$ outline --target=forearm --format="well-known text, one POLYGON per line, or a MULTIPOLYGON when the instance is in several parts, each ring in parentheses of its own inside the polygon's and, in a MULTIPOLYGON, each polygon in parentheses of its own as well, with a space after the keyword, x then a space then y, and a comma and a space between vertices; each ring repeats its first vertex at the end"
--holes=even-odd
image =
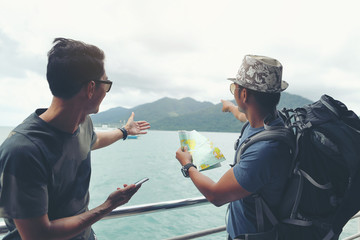
POLYGON ((99 206, 91 210, 75 216, 59 220, 53 221, 51 223, 51 232, 57 233, 61 234, 62 231, 67 232, 73 234, 77 234, 79 233, 99 220, 104 217, 114 209, 117 207, 127 203, 140 187, 133 184, 129 185, 124 184, 124 188, 116 190, 115 192, 111 193, 105 202, 99 206))
POLYGON ((246 121, 246 117, 244 113, 240 112, 237 106, 233 105, 234 106, 229 107, 229 111, 235 116, 235 118, 242 122, 245 122, 246 121))
POLYGON ((219 206, 223 204, 220 204, 219 199, 216 193, 216 183, 211 179, 205 175, 201 173, 196 169, 192 167, 192 168, 189 169, 189 175, 192 181, 197 188, 203 195, 207 200, 216 206, 219 206))
POLYGON ((52 239, 50 240, 68 239, 77 235, 105 216, 117 207, 122 205, 128 202, 132 196, 136 193, 140 186, 136 187, 134 184, 128 185, 124 184, 124 188, 116 190, 115 192, 111 193, 105 202, 99 206, 91 210, 78 215, 73 216, 50 221, 47 214, 42 216, 29 219, 14 219, 17 228, 23 240, 45 240, 52 239))
POLYGON ((222 205, 233 201, 238 200, 250 195, 251 193, 247 191, 238 183, 236 179, 232 168, 227 171, 216 183, 206 176, 201 173, 193 167, 189 169, 189 175, 194 184, 198 189, 206 198, 210 202, 216 206, 222 206, 222 205))
POLYGON ((67 239, 75 236, 80 233, 93 224, 98 221, 112 211, 110 205, 105 202, 101 205, 91 210, 75 216, 70 217, 52 221, 50 223, 48 230, 50 237, 45 239, 67 239))
POLYGON ((238 106, 233 105, 229 107, 229 111, 237 118, 240 112, 239 111, 237 107, 238 106))
POLYGON ((94 223, 102 218, 108 214, 112 209, 109 204, 105 203, 91 210, 78 215, 59 219, 51 221, 49 220, 47 215, 31 219, 14 219, 16 225, 23 240, 43 240, 56 240, 69 239, 79 234, 89 227, 94 223))
POLYGON ((119 129, 115 129, 115 130, 103 132, 96 132, 97 138, 96 142, 95 143, 92 148, 92 150, 98 149, 101 148, 108 146, 117 141, 123 138, 123 132, 119 129))
MULTIPOLYGON (((189 167, 188 172, 189 176, 194 184, 197 188, 206 198, 209 201, 216 206, 220 206, 231 201, 237 200, 243 197, 247 194, 237 181, 234 175, 232 168, 227 171, 221 178, 218 182, 215 182, 205 175, 201 173, 194 167, 189 167)), ((187 151, 187 147, 184 147, 184 149, 180 148, 176 151, 176 157, 179 162, 182 166, 191 163, 192 158, 191 154, 187 151)))

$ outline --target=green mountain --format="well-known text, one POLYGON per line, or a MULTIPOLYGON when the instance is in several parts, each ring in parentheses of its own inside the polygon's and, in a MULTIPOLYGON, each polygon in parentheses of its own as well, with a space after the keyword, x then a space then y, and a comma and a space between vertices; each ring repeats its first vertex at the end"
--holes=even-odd
MULTIPOLYGON (((147 103, 130 109, 119 107, 110 109, 91 116, 95 126, 100 126, 104 124, 116 126, 120 124, 119 121, 126 121, 132 112, 135 112, 135 120, 145 120, 151 123, 151 129, 156 130, 190 130, 220 132, 239 132, 243 124, 236 119, 235 119, 231 113, 224 113, 221 111, 222 107, 221 103, 215 104, 208 102, 200 102, 190 98, 184 98, 179 100, 166 97, 151 103, 147 103)), ((282 93, 278 108, 296 108, 311 103, 311 101, 300 96, 287 93, 282 93)))

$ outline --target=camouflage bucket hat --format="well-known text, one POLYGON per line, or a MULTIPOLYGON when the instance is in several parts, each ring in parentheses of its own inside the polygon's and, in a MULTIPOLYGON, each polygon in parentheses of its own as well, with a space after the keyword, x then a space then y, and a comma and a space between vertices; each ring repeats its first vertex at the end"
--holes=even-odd
POLYGON ((253 55, 246 55, 243 60, 242 64, 239 69, 236 78, 227 78, 235 83, 236 83, 245 88, 260 92, 274 93, 278 93, 285 90, 288 86, 288 83, 282 80, 282 66, 280 62, 275 59, 263 56, 253 55))

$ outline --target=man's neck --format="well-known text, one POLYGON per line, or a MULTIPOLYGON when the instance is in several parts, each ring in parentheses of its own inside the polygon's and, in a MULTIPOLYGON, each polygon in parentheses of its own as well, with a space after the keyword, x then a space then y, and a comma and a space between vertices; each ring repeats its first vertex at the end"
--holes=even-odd
POLYGON ((251 127, 255 128, 259 128, 264 126, 264 120, 267 115, 261 112, 256 109, 252 108, 251 108, 247 110, 246 116, 247 118, 251 126, 251 127))
POLYGON ((70 133, 74 133, 77 129, 80 123, 84 122, 87 115, 83 112, 83 108, 74 103, 74 101, 68 100, 64 100, 54 97, 52 102, 49 108, 42 114, 39 117, 49 124, 62 131, 70 133))

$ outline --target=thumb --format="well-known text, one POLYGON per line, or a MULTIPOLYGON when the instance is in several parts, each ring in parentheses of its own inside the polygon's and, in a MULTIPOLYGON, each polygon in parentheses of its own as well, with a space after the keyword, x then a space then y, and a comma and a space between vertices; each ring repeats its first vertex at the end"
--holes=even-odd
POLYGON ((128 120, 129 121, 133 121, 134 117, 134 112, 132 112, 128 120))

